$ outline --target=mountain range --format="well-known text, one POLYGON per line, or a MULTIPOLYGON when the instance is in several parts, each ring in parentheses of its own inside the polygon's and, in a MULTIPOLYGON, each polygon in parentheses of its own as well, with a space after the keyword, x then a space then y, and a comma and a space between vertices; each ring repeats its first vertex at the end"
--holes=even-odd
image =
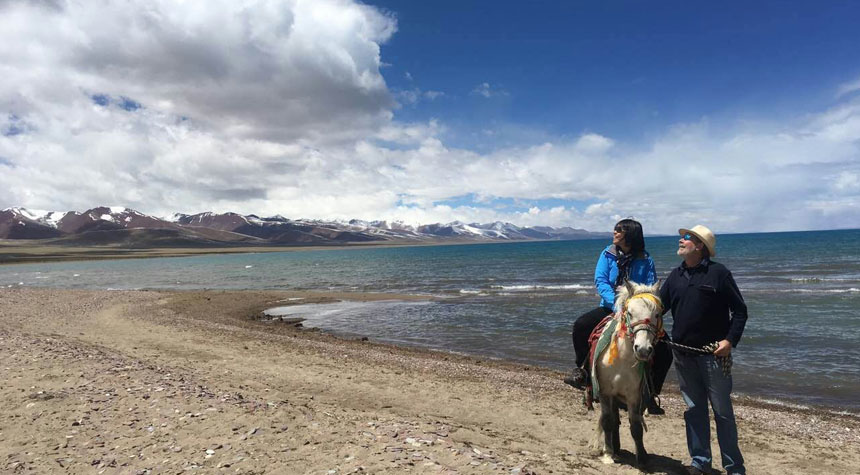
POLYGON ((227 212, 222 214, 207 212, 191 215, 177 213, 169 217, 154 217, 128 208, 101 206, 82 212, 72 211, 64 212, 31 210, 24 208, 8 208, 0 211, 0 239, 21 240, 41 240, 46 244, 81 246, 100 245, 116 245, 133 248, 271 245, 310 245, 370 242, 463 242, 588 239, 609 237, 610 233, 596 233, 569 227, 520 227, 510 223, 497 222, 486 224, 454 222, 414 226, 399 222, 351 220, 347 221, 330 221, 301 219, 293 220, 282 216, 262 217, 227 212))

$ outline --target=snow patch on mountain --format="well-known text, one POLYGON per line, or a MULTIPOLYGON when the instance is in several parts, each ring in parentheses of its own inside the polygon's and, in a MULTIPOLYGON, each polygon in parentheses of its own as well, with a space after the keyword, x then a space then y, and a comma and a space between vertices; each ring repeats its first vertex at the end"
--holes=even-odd
POLYGON ((51 211, 32 209, 17 207, 3 209, 3 211, 9 211, 28 220, 36 222, 56 229, 58 223, 66 213, 57 211, 51 211))

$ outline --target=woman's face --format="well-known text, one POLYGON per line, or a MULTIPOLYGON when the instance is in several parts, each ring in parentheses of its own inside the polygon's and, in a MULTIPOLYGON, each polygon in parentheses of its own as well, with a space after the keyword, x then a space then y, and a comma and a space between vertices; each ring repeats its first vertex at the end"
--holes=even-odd
POLYGON ((616 226, 613 231, 613 239, 612 243, 617 246, 621 246, 626 244, 625 239, 625 233, 620 226, 616 226))

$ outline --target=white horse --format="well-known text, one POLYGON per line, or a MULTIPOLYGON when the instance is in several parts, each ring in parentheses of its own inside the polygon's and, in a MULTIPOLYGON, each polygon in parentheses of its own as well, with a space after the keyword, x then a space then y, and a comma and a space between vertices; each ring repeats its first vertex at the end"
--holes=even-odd
POLYGON ((651 286, 627 283, 618 289, 615 303, 614 328, 606 327, 602 337, 611 338, 603 351, 594 357, 593 382, 598 386, 601 414, 598 425, 597 448, 605 463, 615 463, 620 447, 620 422, 619 409, 622 404, 627 407, 631 433, 636 445, 636 464, 641 467, 646 463, 648 455, 642 441, 645 426, 643 415, 647 403, 642 394, 647 391, 648 363, 652 357, 657 338, 662 332, 662 304, 656 294, 660 283, 651 286), (614 331, 610 336, 604 335, 609 331, 614 331))

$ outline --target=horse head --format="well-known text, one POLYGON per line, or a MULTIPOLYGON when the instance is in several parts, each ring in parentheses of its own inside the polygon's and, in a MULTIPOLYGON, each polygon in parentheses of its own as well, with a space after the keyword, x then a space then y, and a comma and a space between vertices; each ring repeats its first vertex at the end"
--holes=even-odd
POLYGON ((627 282, 617 290, 615 306, 615 311, 623 323, 623 327, 626 331, 626 337, 633 339, 633 352, 638 361, 647 361, 652 357, 656 341, 663 331, 663 323, 662 318, 663 306, 657 294, 659 287, 659 282, 651 286, 627 282))

